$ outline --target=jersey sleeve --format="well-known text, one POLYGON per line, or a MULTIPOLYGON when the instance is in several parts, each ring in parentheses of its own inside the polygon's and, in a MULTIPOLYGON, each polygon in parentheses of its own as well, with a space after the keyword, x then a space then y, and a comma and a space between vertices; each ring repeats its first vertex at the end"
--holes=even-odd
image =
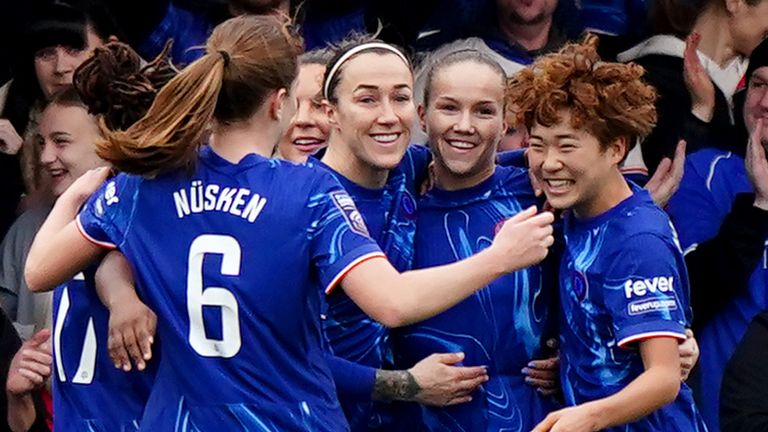
POLYGON ((138 190, 138 182, 136 178, 122 174, 105 182, 97 192, 91 196, 77 217, 76 222, 81 233, 91 242, 109 249, 117 248, 123 243, 127 230, 130 225, 131 215, 133 210, 134 198, 138 190))
POLYGON ((497 153, 496 157, 496 161, 497 165, 502 166, 520 168, 528 170, 528 162, 526 156, 526 149, 517 149, 515 150, 510 150, 497 153))
POLYGON ((606 309, 611 317, 617 346, 624 347, 640 340, 657 337, 671 337, 685 340, 686 312, 688 308, 687 299, 687 280, 684 274, 686 268, 680 266, 671 243, 653 234, 642 234, 628 238, 622 245, 622 249, 613 260, 605 275, 603 292, 606 309))
POLYGON ((317 271, 319 279, 327 295, 353 267, 367 260, 378 257, 385 257, 375 241, 371 239, 364 221, 353 200, 337 181, 329 173, 320 172, 310 197, 308 207, 311 218, 309 238, 313 264, 317 271))

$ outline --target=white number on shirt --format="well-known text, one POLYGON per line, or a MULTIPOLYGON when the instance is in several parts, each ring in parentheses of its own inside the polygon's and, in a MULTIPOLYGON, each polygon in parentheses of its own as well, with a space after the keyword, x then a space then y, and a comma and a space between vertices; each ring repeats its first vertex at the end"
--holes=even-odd
POLYGON ((231 292, 221 287, 203 287, 203 262, 206 254, 217 254, 222 256, 220 274, 227 276, 238 276, 240 272, 241 256, 241 248, 237 241, 231 236, 205 234, 198 237, 193 241, 189 251, 187 285, 187 303, 190 323, 189 340, 191 346, 199 354, 206 357, 216 357, 231 358, 239 352, 242 344, 239 321, 239 310, 237 301, 231 292), (210 339, 206 335, 203 319, 203 306, 221 308, 222 339, 210 339))
MULTIPOLYGON (((90 384, 93 380, 96 361, 97 345, 96 336, 94 328, 93 318, 89 317, 88 324, 82 349, 78 368, 75 374, 71 379, 74 384, 90 384)), ((70 306, 70 300, 67 286, 64 287, 61 296, 57 313, 57 317, 54 329, 54 346, 56 367, 58 378, 60 382, 67 382, 67 377, 63 365, 61 345, 61 334, 70 306)), ((74 278, 77 279, 83 278, 81 273, 74 278)))

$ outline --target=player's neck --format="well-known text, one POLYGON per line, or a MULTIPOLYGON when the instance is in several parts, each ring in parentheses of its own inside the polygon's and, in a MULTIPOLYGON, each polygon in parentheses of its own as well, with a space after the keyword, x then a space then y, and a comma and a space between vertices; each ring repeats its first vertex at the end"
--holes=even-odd
POLYGON ((434 181, 437 188, 447 191, 455 191, 467 189, 478 185, 492 176, 495 171, 495 163, 489 165, 480 171, 470 175, 458 175, 451 172, 444 164, 436 163, 434 166, 434 181))
POLYGON ((348 151, 345 151, 345 146, 338 144, 334 144, 333 134, 329 140, 329 144, 323 157, 322 162, 352 182, 360 186, 370 189, 380 189, 384 187, 388 178, 389 170, 377 168, 363 162, 348 151))
POLYGON ((264 123, 257 118, 252 118, 245 121, 228 124, 217 124, 209 141, 211 147, 219 156, 232 163, 236 164, 249 154, 257 154, 267 158, 271 157, 280 134, 273 125, 264 123))
POLYGON ((574 206, 573 211, 577 219, 584 219, 593 218, 605 213, 618 205, 633 194, 631 189, 618 168, 604 181, 596 182, 602 186, 591 194, 591 198, 580 204, 574 206))

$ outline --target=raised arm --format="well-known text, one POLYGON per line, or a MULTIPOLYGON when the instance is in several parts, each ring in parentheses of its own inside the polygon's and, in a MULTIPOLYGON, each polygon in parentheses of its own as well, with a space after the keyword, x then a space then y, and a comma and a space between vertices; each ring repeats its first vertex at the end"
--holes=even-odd
POLYGON ((344 290, 357 305, 370 316, 388 327, 400 327, 432 317, 456 304, 502 275, 530 266, 543 260, 554 241, 552 230, 553 215, 547 212, 536 215, 536 207, 531 207, 507 221, 500 230, 491 246, 469 258, 452 264, 399 274, 386 259, 371 259, 352 268, 341 283, 344 290))
POLYGON ((88 241, 79 232, 74 220, 80 208, 89 196, 102 184, 109 174, 109 168, 99 168, 89 171, 73 183, 57 201, 49 216, 38 232, 28 254, 25 266, 25 275, 29 289, 34 292, 49 291, 67 281, 104 253, 104 249, 88 241))

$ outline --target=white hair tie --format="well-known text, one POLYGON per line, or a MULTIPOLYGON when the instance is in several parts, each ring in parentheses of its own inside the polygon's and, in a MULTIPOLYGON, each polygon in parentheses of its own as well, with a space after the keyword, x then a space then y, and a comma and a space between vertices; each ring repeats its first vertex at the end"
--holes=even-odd
POLYGON ((371 42, 362 44, 351 49, 342 55, 331 67, 323 87, 323 96, 327 99, 329 99, 329 87, 335 75, 343 64, 353 56, 363 51, 375 49, 382 49, 390 52, 396 55, 410 68, 410 63, 402 52, 393 46, 385 43, 377 42, 371 42))

